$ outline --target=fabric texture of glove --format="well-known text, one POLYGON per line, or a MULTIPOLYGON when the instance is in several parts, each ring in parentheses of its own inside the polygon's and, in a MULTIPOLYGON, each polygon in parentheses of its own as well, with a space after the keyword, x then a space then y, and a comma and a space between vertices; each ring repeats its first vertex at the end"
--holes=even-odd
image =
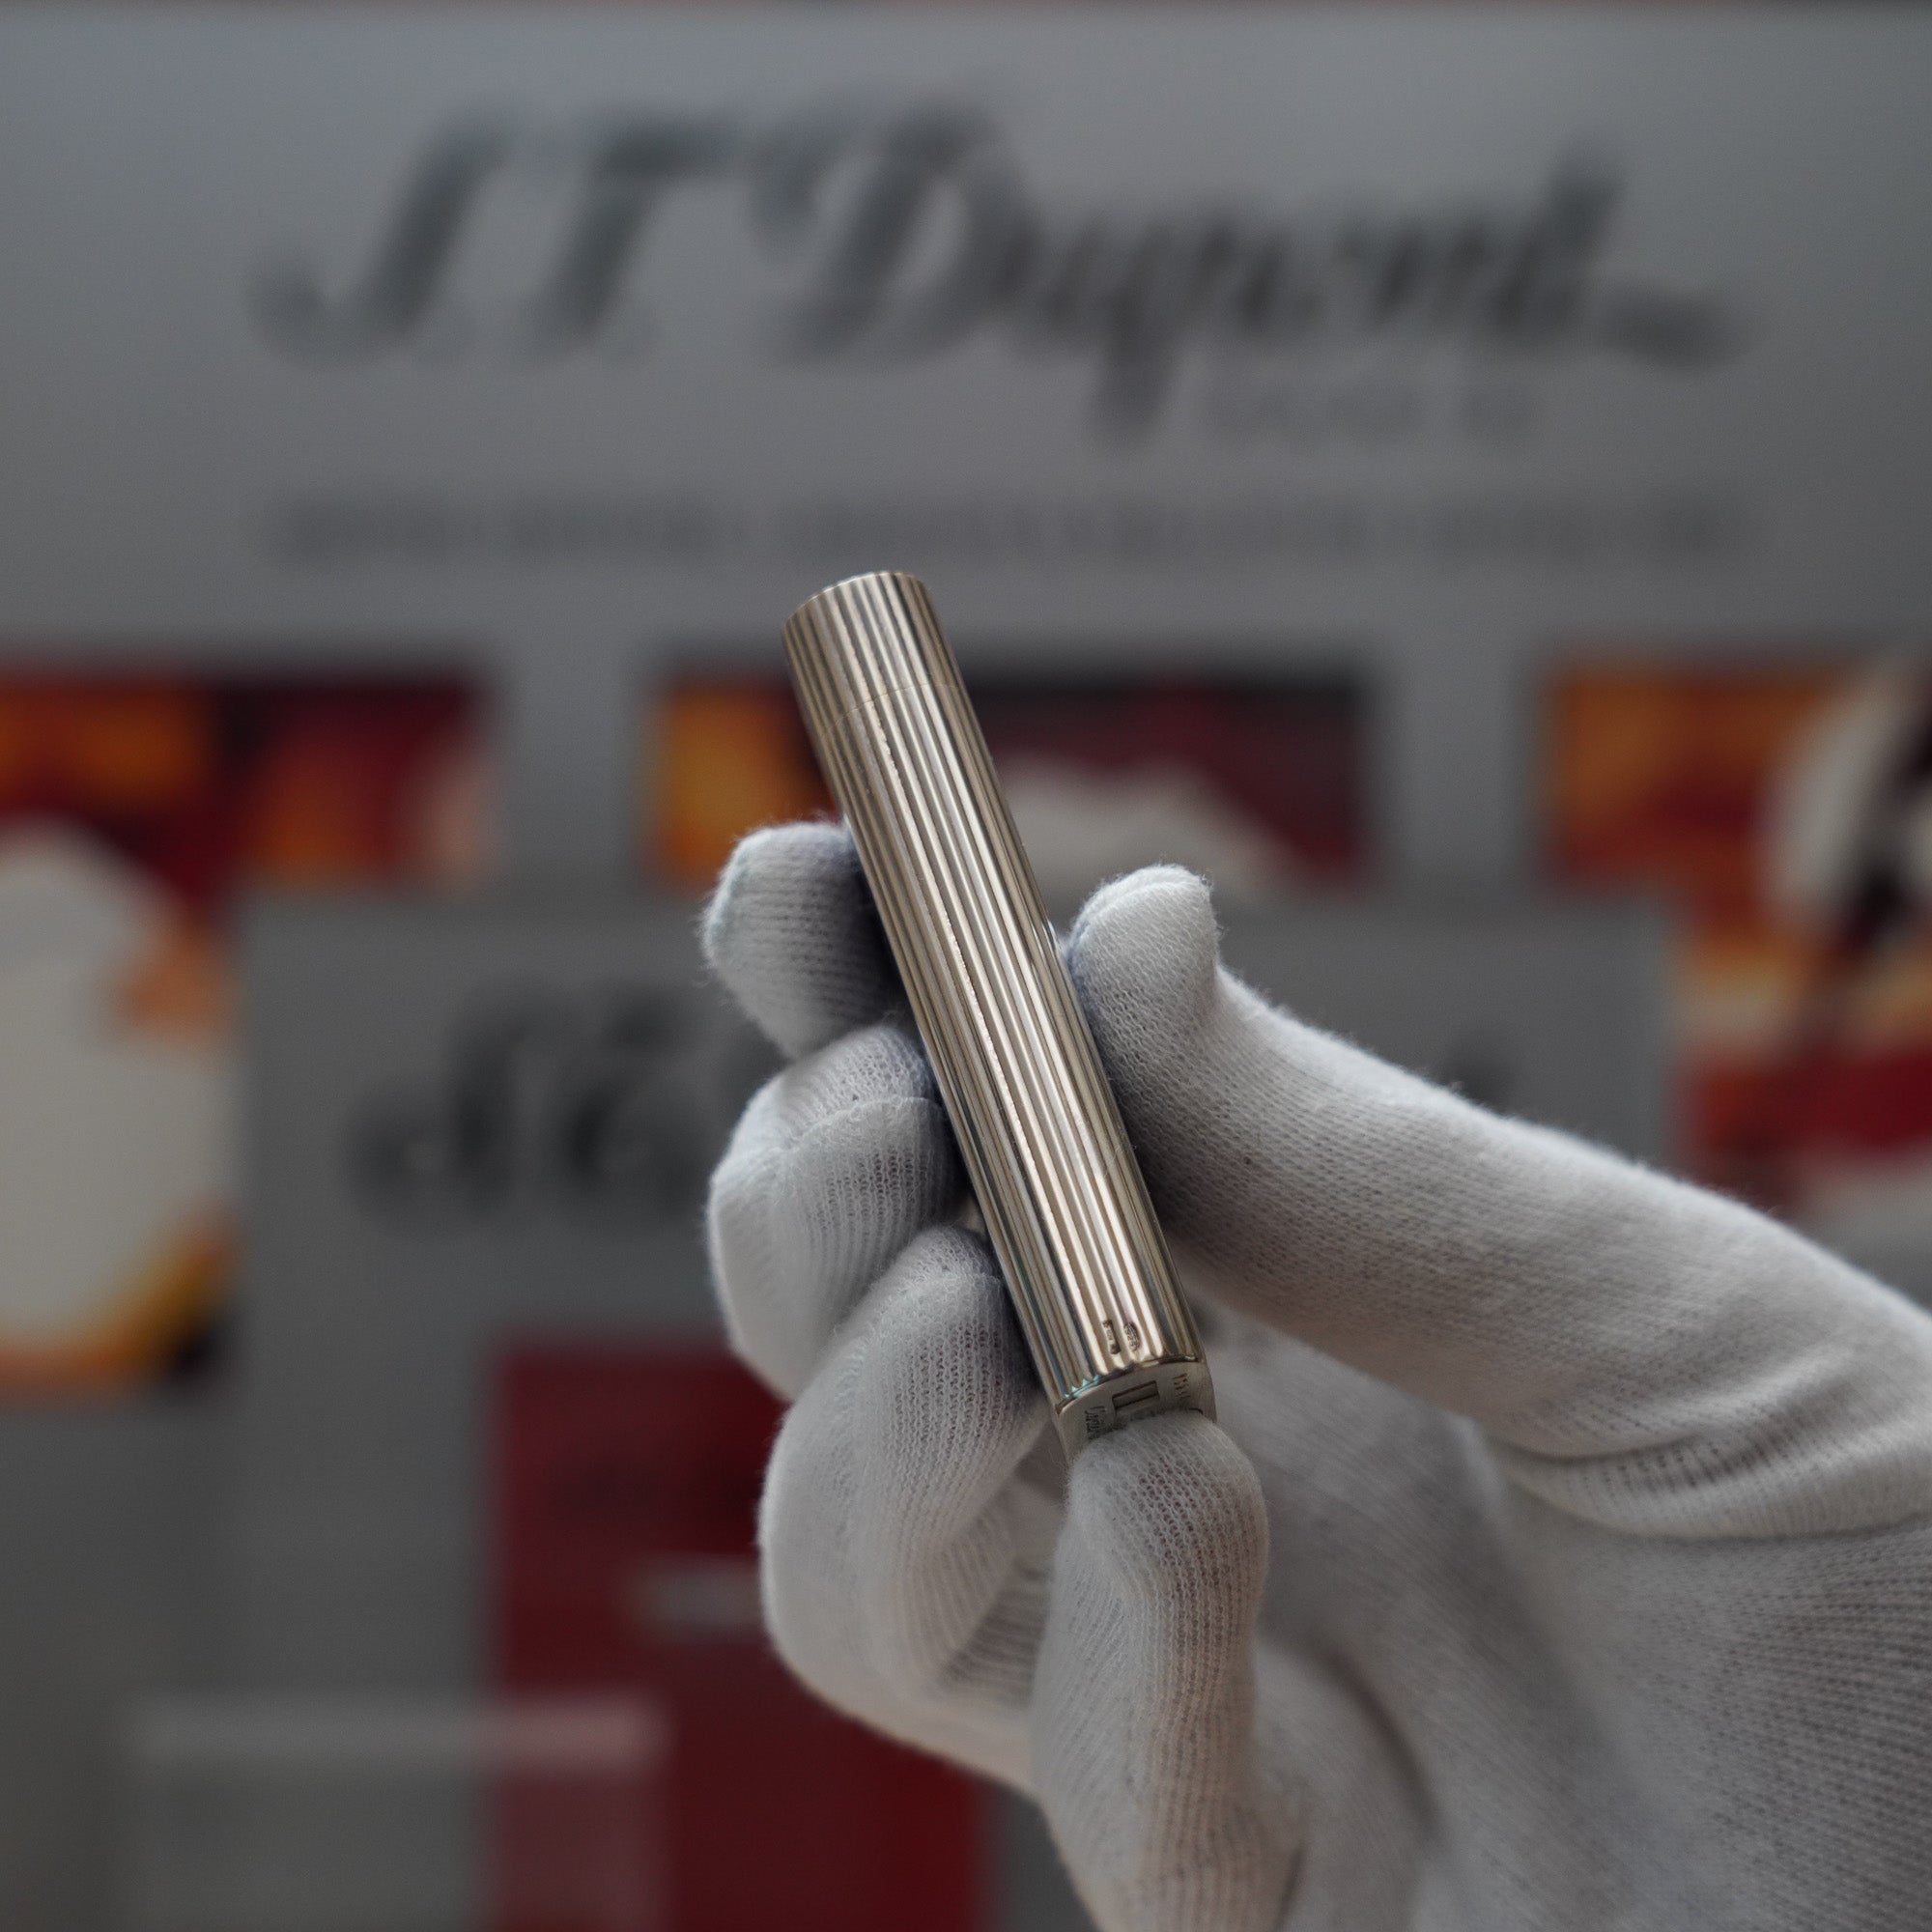
POLYGON ((1221 1418, 1154 1417, 1094 1443, 1066 1471, 991 1255, 963 1225, 959 1160, 841 829, 816 824, 754 834, 734 856, 706 918, 705 948, 721 979, 793 1063, 753 1101, 714 1179, 708 1232, 733 1346, 791 1405, 774 1453, 759 1525, 767 1619, 781 1654, 821 1696, 880 1729, 1031 1792, 1103 1932, 1618 1932, 1906 1928, 1932 1920, 1932 1319, 1765 1217, 1550 1131, 1494 1117, 1271 1009, 1220 968, 1208 890, 1189 873, 1155 867, 1102 888, 1072 928, 1065 956, 1207 1336, 1221 1418))

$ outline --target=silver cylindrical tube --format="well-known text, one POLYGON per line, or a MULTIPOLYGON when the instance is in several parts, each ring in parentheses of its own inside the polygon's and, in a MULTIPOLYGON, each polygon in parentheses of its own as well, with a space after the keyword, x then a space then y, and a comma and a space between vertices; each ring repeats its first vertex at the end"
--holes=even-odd
POLYGON ((824 772, 855 842, 1024 1332, 1069 1456, 1094 1437, 1146 1415, 1181 1407, 1213 1414, 1210 1378, 1157 1220, 961 680, 923 584, 910 575, 875 572, 832 585, 795 611, 783 633, 793 679, 824 772))

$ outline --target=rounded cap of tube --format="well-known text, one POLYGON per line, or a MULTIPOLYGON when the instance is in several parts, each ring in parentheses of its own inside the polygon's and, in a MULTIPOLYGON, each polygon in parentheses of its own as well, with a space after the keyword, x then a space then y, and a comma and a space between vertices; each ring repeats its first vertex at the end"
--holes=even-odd
POLYGON ((822 590, 798 607, 784 625, 783 639, 796 688, 815 733, 895 690, 922 687, 960 688, 959 673, 925 587, 918 578, 902 572, 873 572, 848 578, 822 590))

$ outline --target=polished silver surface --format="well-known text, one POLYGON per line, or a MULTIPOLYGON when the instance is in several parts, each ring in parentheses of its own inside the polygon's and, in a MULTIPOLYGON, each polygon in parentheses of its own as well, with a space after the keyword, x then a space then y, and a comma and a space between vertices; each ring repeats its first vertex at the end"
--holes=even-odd
POLYGON ((1130 1146, 963 686, 923 584, 903 573, 871 573, 838 583, 800 606, 783 633, 794 682, 826 777, 852 833, 1028 1342, 1069 1456, 1091 1439, 1143 1416, 1181 1407, 1214 1413, 1208 1370, 1130 1146))

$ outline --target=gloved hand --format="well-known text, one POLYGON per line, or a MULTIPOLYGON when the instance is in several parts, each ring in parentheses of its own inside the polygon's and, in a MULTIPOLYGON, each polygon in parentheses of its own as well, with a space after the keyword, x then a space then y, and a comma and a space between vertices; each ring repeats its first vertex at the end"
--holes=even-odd
POLYGON ((1065 1471, 991 1256, 957 1221, 964 1187, 954 1147, 839 828, 804 825, 754 835, 736 853, 706 920, 706 949, 723 980, 793 1063, 753 1100, 714 1180, 709 1235, 733 1344, 792 1405, 774 1451, 760 1520, 766 1611, 778 1647, 806 1683, 857 1718, 1032 1792, 1096 1922, 1108 1932, 1510 1932, 1923 1927, 1932 1923, 1932 1321, 1860 1273, 1755 1213, 1548 1131, 1496 1118, 1273 1010, 1219 968, 1208 890, 1188 873, 1155 867, 1101 889, 1071 930, 1065 956, 1203 1321, 1221 1417, 1160 1416, 1095 1442, 1065 1471))

